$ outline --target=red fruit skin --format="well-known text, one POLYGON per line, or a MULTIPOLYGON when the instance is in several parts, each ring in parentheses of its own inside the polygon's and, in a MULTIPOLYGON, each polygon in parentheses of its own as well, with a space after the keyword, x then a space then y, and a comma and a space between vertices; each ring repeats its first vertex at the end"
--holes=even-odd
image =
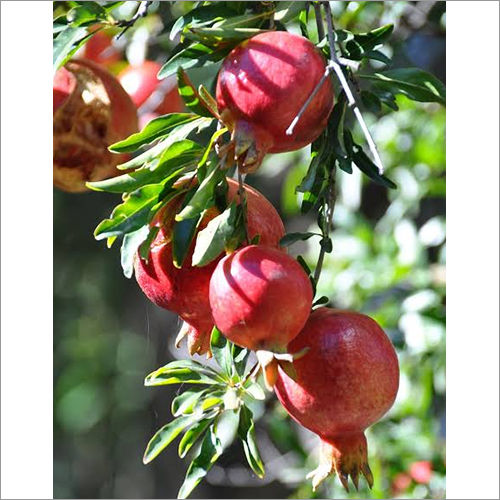
POLYGON ((285 352, 287 343, 298 334, 304 325, 311 311, 313 294, 311 283, 307 275, 295 259, 274 248, 257 245, 252 245, 243 248, 223 258, 217 265, 210 282, 210 304, 215 324, 230 341, 242 347, 254 350, 266 350, 276 352, 285 352))
POLYGON ((325 62, 323 57, 313 44, 306 38, 283 31, 277 31, 260 34, 240 44, 227 56, 220 71, 217 82, 216 97, 219 109, 224 120, 245 134, 252 134, 257 143, 260 159, 266 152, 276 153, 300 149, 315 140, 326 127, 328 117, 333 107, 333 83, 328 77, 298 122, 292 135, 286 135, 286 130, 325 72, 325 62))
POLYGON ((129 97, 114 76, 101 66, 90 61, 80 59, 68 62, 66 66, 58 70, 54 78, 53 102, 54 116, 54 139, 53 146, 54 152, 53 165, 54 185, 60 189, 70 192, 80 192, 89 190, 84 184, 88 181, 96 181, 121 174, 115 167, 129 158, 127 154, 113 154, 108 151, 108 146, 138 131, 137 111, 129 97), (90 94, 94 97, 89 103, 85 100, 90 94))
MULTIPOLYGON (((135 264, 135 276, 139 285, 147 297, 158 306, 176 312, 188 325, 188 347, 191 354, 202 354, 209 352, 210 334, 214 324, 209 304, 209 286, 212 273, 221 257, 205 266, 195 267, 191 265, 194 242, 183 267, 179 269, 174 266, 172 260, 172 247, 170 243, 172 223, 165 220, 161 222, 157 220, 154 224, 160 225, 160 230, 152 245, 148 262, 136 257, 135 264)), ((260 241, 263 245, 278 246, 280 240, 285 234, 283 223, 272 204, 261 193, 246 185, 249 236, 261 235, 260 241)), ((229 185, 228 198, 229 202, 237 196, 238 182, 227 178, 229 185)), ((217 210, 212 210, 202 221, 199 230, 206 226, 211 219, 217 215, 217 210)), ((171 201, 166 207, 165 213, 175 214, 176 208, 171 201)), ((181 200, 176 198, 175 203, 180 204, 181 200)))
POLYGON ((112 46, 112 36, 102 31, 98 31, 87 41, 84 47, 84 58, 86 59, 105 66, 109 66, 121 60, 121 54, 112 46))
MULTIPOLYGON (((161 68, 161 64, 153 61, 145 61, 140 65, 127 67, 119 73, 118 78, 120 82, 130 96, 135 105, 139 108, 151 95, 162 81, 157 78, 157 74, 161 68)), ((163 101, 154 111, 160 114, 165 114, 184 111, 184 104, 177 90, 176 80, 173 75, 167 79, 170 85, 163 101)))
POLYGON ((391 490, 394 495, 399 495, 407 490, 411 484, 412 480, 408 474, 404 473, 398 473, 394 478, 391 485, 391 490))
POLYGON ((409 471, 410 476, 418 483, 425 484, 429 483, 432 477, 432 464, 428 461, 418 461, 420 462, 415 462, 411 464, 409 471))
POLYGON ((336 470, 345 487, 349 473, 357 483, 357 471, 363 471, 369 483, 371 475, 366 459, 366 441, 363 431, 382 417, 392 405, 396 397, 399 383, 399 368, 396 353, 389 339, 377 323, 367 316, 354 312, 320 308, 313 312, 301 332, 288 346, 290 354, 309 348, 305 355, 294 361, 294 366, 297 376, 295 382, 280 369, 275 389, 278 398, 292 418, 322 438, 322 455, 328 455, 332 463, 332 471, 336 470))

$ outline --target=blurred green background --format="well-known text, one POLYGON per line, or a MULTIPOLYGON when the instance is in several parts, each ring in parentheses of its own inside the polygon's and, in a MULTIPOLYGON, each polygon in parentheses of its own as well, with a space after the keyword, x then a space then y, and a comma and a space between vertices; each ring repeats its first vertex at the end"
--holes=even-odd
MULTIPOLYGON (((398 184, 398 190, 388 190, 368 181, 356 169, 353 174, 338 173, 332 252, 325 260, 318 293, 329 297, 334 307, 355 309, 376 318, 396 346, 401 369, 400 389, 396 403, 386 417, 367 432, 371 466, 376 482, 371 492, 363 485, 358 494, 346 494, 335 477, 314 494, 304 475, 317 466, 316 437, 287 418, 272 394, 255 408, 258 440, 268 475, 261 481, 248 470, 240 444, 231 445, 191 497, 196 498, 445 498, 445 109, 436 104, 422 104, 400 97, 398 112, 364 113, 390 178, 398 184)), ((78 195, 54 192, 54 498, 175 498, 188 464, 179 459, 174 445, 145 467, 141 460, 146 443, 157 428, 170 420, 170 403, 178 387, 144 388, 144 375, 173 359, 187 357, 186 348, 175 349, 173 343, 180 324, 176 316, 149 303, 134 281, 123 278, 117 249, 107 250, 104 244, 93 240, 92 233, 98 222, 109 214, 119 197, 100 193, 78 195)), ((394 58, 395 66, 416 66, 428 70, 445 82, 445 2, 331 2, 337 26, 361 33, 387 23, 396 24, 393 39, 383 50, 394 58)), ((269 156, 259 172, 246 179, 264 193, 280 211, 288 231, 305 231, 316 224, 313 215, 301 216, 295 188, 306 171, 310 151, 269 156)), ((148 59, 164 58, 171 46, 161 24, 181 14, 193 2, 162 2, 129 35, 129 43, 146 31, 149 35, 148 59)), ((290 252, 302 255, 314 266, 319 244, 313 239, 293 245, 290 252)), ((359 130, 355 141, 364 143, 359 130)))

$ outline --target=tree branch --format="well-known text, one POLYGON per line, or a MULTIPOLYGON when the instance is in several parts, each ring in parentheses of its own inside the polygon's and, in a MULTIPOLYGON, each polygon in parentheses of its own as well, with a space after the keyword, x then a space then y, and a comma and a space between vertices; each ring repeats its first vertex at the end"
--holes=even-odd
POLYGON ((144 17, 147 13, 148 8, 153 1, 141 1, 134 16, 129 20, 122 20, 117 23, 117 25, 125 28, 117 37, 117 39, 121 37, 140 17, 144 17))

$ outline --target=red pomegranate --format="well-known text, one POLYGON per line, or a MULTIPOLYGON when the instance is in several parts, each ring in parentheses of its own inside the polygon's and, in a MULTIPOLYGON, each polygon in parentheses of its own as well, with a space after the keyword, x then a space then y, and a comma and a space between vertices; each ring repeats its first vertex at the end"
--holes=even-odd
POLYGON ((128 93, 135 105, 139 108, 147 100, 160 84, 164 84, 168 87, 163 100, 154 111, 159 114, 166 114, 184 111, 184 105, 182 99, 178 93, 175 76, 168 77, 166 82, 158 79, 157 75, 162 65, 153 61, 144 61, 141 65, 130 66, 121 71, 118 76, 119 81, 128 93))
POLYGON ((418 461, 420 462, 415 462, 411 464, 409 471, 410 476, 418 483, 424 484, 428 484, 432 477, 432 464, 428 461, 418 461))
POLYGON ((115 166, 129 159, 129 155, 116 155, 109 152, 107 148, 111 144, 125 138, 138 131, 137 113, 134 105, 115 77, 98 64, 84 60, 75 60, 69 62, 55 74, 53 85, 53 167, 54 185, 64 191, 73 192, 87 191, 85 182, 100 180, 120 174, 115 166))
POLYGON ((364 430, 382 417, 393 404, 398 390, 399 370, 396 353, 388 337, 374 320, 356 312, 319 308, 313 312, 301 332, 289 345, 289 352, 294 353, 310 348, 303 356, 293 361, 297 379, 292 379, 281 369, 274 389, 278 398, 292 418, 321 437, 320 462, 318 469, 311 474, 314 488, 331 473, 336 472, 347 490, 349 474, 357 489, 359 472, 362 472, 371 488, 373 479, 367 460, 367 445, 364 430))
POLYGON ((210 303, 213 317, 216 325, 229 340, 237 345, 257 351, 264 350, 279 353, 286 352, 286 346, 301 330, 310 314, 313 296, 312 286, 307 275, 297 261, 278 249, 257 245, 244 247, 225 257, 218 263, 210 282, 210 303))
MULTIPOLYGON (((214 324, 210 309, 209 298, 209 289, 210 277, 217 264, 217 260, 202 267, 191 266, 191 261, 194 243, 182 268, 178 269, 173 265, 172 256, 171 231, 174 217, 182 201, 181 196, 169 202, 153 223, 160 226, 160 231, 152 244, 148 262, 136 257, 135 274, 138 284, 149 299, 157 305, 177 313, 185 322, 182 333, 187 335, 189 354, 209 352, 210 334, 214 324)), ((260 243, 264 245, 277 246, 285 233, 282 221, 272 204, 260 193, 249 186, 245 186, 248 214, 248 233, 251 238, 258 234, 261 236, 260 243)), ((237 197, 238 183, 228 178, 229 189, 228 194, 229 201, 237 197)), ((209 221, 217 215, 217 209, 212 209, 203 219, 198 231, 207 225, 209 221)))
POLYGON ((319 136, 326 126, 329 115, 333 107, 333 87, 331 79, 327 78, 304 112, 291 135, 286 135, 286 130, 325 72, 325 61, 316 47, 306 38, 283 31, 261 33, 236 47, 225 59, 217 80, 216 97, 221 117, 233 132, 240 169, 245 172, 251 172, 257 169, 266 153, 277 153, 296 150, 308 145, 319 136))
POLYGON ((121 53, 112 45, 112 36, 105 31, 99 30, 87 41, 84 47, 83 54, 84 58, 105 66, 110 66, 121 60, 121 53))

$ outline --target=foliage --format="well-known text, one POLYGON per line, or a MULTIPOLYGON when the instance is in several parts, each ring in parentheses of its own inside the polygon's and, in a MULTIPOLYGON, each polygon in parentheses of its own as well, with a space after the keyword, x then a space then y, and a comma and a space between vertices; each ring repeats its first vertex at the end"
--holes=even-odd
MULTIPOLYGON (((444 285, 441 276, 444 263, 444 219, 440 214, 418 226, 417 218, 427 199, 444 197, 442 142, 445 90, 440 80, 420 68, 396 68, 382 44, 391 41, 393 24, 363 30, 350 28, 356 21, 343 19, 351 11, 345 10, 334 33, 346 78, 358 86, 364 113, 387 166, 387 176, 370 157, 341 87, 336 83, 336 103, 325 132, 307 149, 287 156, 297 165, 288 169, 283 191, 285 209, 311 222, 310 227, 287 234, 281 243, 301 245, 303 257, 299 257, 317 289, 316 304, 328 301, 338 307, 355 308, 373 316, 390 335, 398 350, 403 376, 398 404, 369 437, 372 468, 377 477, 373 495, 381 498, 392 488, 387 479, 406 471, 415 458, 433 461, 434 485, 412 485, 415 498, 444 490, 442 452, 432 435, 440 409, 433 400, 443 392, 444 285), (382 218, 361 212, 361 199, 371 190, 384 200, 382 218), (318 244, 324 259, 321 279, 316 269, 318 244), (412 447, 402 438, 407 435, 423 437, 412 447), (418 386, 418 398, 411 390, 418 386), (412 144, 401 143, 403 136, 412 144)), ((229 138, 228 129, 216 129, 219 113, 212 95, 213 79, 196 85, 200 70, 215 75, 224 57, 243 40, 269 29, 298 29, 316 43, 328 58, 330 49, 326 39, 320 40, 312 10, 307 2, 185 2, 185 6, 172 5, 180 15, 166 26, 171 45, 170 56, 158 74, 161 79, 176 74, 179 90, 189 112, 161 116, 149 122, 140 132, 110 147, 111 151, 133 153, 134 157, 120 168, 128 171, 121 176, 88 185, 92 190, 122 195, 122 200, 95 229, 95 239, 106 239, 109 247, 120 237, 123 274, 130 278, 136 251, 146 258, 154 234, 151 224, 160 209, 176 196, 186 195, 173 226, 174 264, 181 268, 206 210, 215 206, 221 213, 195 238, 194 265, 207 265, 224 250, 235 248, 244 240, 244 204, 221 202, 220 193, 226 190, 227 158, 218 154, 218 146, 229 138), (187 173, 192 181, 178 183, 187 173)), ((218 368, 185 359, 168 363, 146 377, 146 386, 185 384, 189 387, 172 400, 173 419, 160 428, 148 442, 143 463, 150 463, 181 433, 178 456, 192 459, 178 497, 186 499, 236 437, 243 444, 244 455, 255 476, 264 477, 266 461, 260 457, 256 431, 265 395, 246 366, 248 353, 228 343, 215 328, 212 334, 212 349, 218 368)), ((54 68, 62 66, 92 35, 91 26, 124 27, 122 2, 55 2, 54 41, 54 68)), ((272 439, 284 454, 293 454, 297 470, 314 468, 303 446, 303 434, 294 427, 283 428, 281 410, 277 407, 262 419, 272 439)), ((274 473, 283 484, 298 485, 288 467, 274 473)), ((344 494, 329 480, 325 494, 340 499, 344 494)), ((304 482, 295 493, 299 497, 316 496, 304 482)), ((262 173, 265 177, 268 167, 264 163, 262 173)), ((147 19, 136 19, 138 26, 147 19)))

